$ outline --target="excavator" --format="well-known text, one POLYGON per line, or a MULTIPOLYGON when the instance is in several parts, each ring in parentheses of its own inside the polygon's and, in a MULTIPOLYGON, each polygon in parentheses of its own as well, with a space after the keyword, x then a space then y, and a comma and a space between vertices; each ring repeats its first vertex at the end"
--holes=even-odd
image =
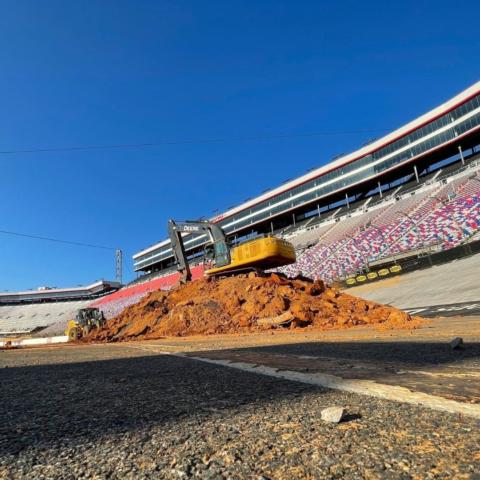
POLYGON ((171 219, 168 222, 168 230, 174 257, 180 276, 180 284, 190 281, 192 277, 185 250, 183 235, 193 233, 202 233, 208 236, 208 245, 205 257, 212 262, 213 267, 204 272, 207 277, 238 274, 254 270, 265 270, 290 264, 296 261, 295 251, 292 244, 282 239, 272 236, 261 237, 246 241, 236 246, 231 247, 227 241, 225 233, 221 227, 216 224, 205 220, 197 221, 187 221, 177 222, 171 219))

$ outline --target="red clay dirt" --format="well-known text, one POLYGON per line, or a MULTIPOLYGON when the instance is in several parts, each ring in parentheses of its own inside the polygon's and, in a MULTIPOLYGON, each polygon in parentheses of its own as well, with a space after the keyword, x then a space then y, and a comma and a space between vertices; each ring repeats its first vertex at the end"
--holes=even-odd
POLYGON ((422 319, 410 315, 395 308, 360 299, 326 286, 320 281, 314 282, 305 278, 289 279, 277 274, 262 276, 251 274, 217 279, 202 279, 179 286, 168 292, 156 291, 149 294, 138 303, 128 307, 120 314, 107 322, 103 328, 92 332, 84 341, 120 341, 138 339, 151 339, 169 336, 205 335, 235 333, 287 328, 339 329, 362 325, 376 325, 382 328, 399 328, 414 329, 420 326, 422 319))

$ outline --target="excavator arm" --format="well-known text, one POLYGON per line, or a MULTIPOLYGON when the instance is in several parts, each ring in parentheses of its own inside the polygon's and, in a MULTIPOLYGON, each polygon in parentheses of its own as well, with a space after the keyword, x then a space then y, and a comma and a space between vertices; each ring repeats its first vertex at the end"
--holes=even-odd
POLYGON ((191 280, 191 273, 186 254, 182 234, 189 233, 206 233, 213 247, 214 259, 213 257, 215 267, 220 267, 228 265, 231 261, 230 250, 226 241, 226 237, 224 231, 216 224, 206 221, 190 221, 176 222, 171 219, 168 222, 168 230, 174 257, 177 264, 177 269, 181 274, 180 282, 185 283, 191 280))

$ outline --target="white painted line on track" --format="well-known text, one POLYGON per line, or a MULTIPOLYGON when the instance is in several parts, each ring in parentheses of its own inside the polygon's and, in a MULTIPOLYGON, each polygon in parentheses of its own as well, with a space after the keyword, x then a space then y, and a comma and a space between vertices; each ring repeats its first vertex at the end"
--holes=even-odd
POLYGON ((480 405, 470 404, 447 399, 441 397, 420 392, 414 392, 404 387, 381 384, 371 380, 346 379, 328 374, 318 373, 305 373, 286 370, 278 370, 274 368, 241 362, 234 362, 190 356, 182 354, 176 354, 176 356, 193 359, 207 363, 233 368, 253 373, 261 374, 282 379, 316 385, 321 387, 349 392, 394 401, 424 406, 435 410, 464 415, 480 419, 480 405))
POLYGON ((326 388, 370 396, 387 400, 427 407, 434 410, 463 415, 480 419, 480 405, 464 403, 425 393, 412 391, 404 387, 381 384, 372 380, 356 379, 346 379, 333 375, 321 373, 306 373, 287 370, 281 370, 263 365, 227 360, 221 360, 189 355, 185 353, 174 351, 167 352, 154 345, 135 346, 129 345, 129 347, 160 354, 173 356, 236 369, 252 373, 298 382, 314 385, 326 388))

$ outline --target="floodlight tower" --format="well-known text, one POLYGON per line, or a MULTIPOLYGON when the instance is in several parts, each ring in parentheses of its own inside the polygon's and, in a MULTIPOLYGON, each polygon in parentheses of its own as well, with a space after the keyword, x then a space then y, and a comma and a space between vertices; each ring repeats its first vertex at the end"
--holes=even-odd
POLYGON ((116 249, 115 254, 115 277, 116 281, 122 284, 122 280, 123 274, 122 275, 123 265, 123 254, 121 249, 116 249))

